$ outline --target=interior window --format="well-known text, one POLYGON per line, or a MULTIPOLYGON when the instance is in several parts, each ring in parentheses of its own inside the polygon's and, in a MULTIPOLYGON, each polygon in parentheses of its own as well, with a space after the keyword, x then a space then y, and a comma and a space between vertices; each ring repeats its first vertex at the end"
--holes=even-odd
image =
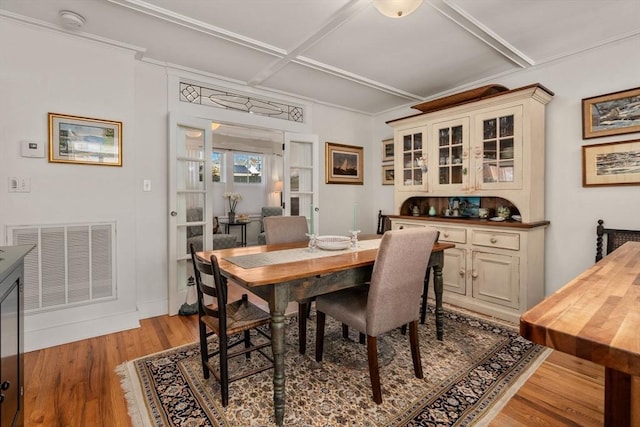
POLYGON ((239 183, 258 184, 262 183, 263 163, 263 156, 258 154, 238 153, 233 153, 233 175, 234 183, 239 183))
POLYGON ((214 151, 212 154, 212 182, 224 182, 224 157, 223 153, 214 151))

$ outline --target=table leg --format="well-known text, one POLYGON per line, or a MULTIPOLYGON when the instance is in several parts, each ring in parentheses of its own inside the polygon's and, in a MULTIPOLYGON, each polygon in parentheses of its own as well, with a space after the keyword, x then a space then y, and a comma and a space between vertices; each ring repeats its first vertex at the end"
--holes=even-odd
POLYGON ((289 299, 289 294, 287 286, 274 286, 269 304, 271 317, 271 336, 272 350, 274 361, 273 381, 274 391, 274 405, 276 425, 282 427, 285 407, 285 366, 284 362, 285 352, 285 323, 284 325, 285 313, 289 299))
POLYGON ((443 323, 444 311, 442 306, 443 284, 443 276, 442 271, 444 260, 444 255, 443 251, 432 253, 430 263, 433 270, 435 300, 436 298, 436 305, 435 309, 436 313, 436 325, 437 339, 441 341, 443 340, 443 323))
POLYGON ((631 375, 606 367, 605 368, 605 398, 604 421, 605 427, 625 427, 631 425, 631 375))

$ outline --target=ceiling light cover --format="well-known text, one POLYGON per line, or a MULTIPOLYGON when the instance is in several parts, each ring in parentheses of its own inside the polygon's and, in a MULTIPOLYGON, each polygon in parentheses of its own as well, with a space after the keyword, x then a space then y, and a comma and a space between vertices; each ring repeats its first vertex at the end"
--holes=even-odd
POLYGON ((422 4, 423 0, 373 0, 374 7, 382 14, 388 17, 395 18, 405 17, 412 13, 422 4))

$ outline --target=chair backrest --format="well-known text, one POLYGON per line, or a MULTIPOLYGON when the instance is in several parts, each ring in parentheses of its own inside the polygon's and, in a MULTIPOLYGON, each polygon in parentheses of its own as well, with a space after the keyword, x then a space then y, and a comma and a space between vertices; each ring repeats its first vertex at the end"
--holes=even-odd
MULTIPOLYGON (((263 219, 267 217, 274 216, 282 216, 283 214, 283 208, 280 206, 269 206, 267 207, 262 207, 261 212, 262 221, 263 219)), ((265 231, 264 230, 264 223, 260 226, 262 227, 261 232, 265 231)))
POLYGON ((264 223, 266 244, 274 244, 299 242, 308 240, 307 234, 308 232, 308 226, 306 217, 302 216, 272 216, 264 219, 264 223))
POLYGON ((599 219, 596 231, 597 236, 596 243, 596 256, 595 261, 598 262, 605 255, 607 255, 623 244, 629 241, 633 241, 640 242, 640 230, 630 230, 605 228, 603 219, 599 219), (603 255, 603 240, 606 240, 606 251, 603 255))
POLYGON ((366 321, 366 334, 375 336, 418 319, 425 274, 433 246, 439 232, 431 226, 423 228, 412 228, 386 231, 383 235, 374 265, 368 295, 366 321))
POLYGON ((381 210, 380 209, 378 213, 377 234, 379 234, 380 235, 391 229, 391 223, 389 218, 388 215, 383 215, 381 210))
POLYGON ((192 244, 190 250, 194 271, 198 301, 198 309, 199 317, 208 316, 218 319, 220 333, 226 333, 226 322, 227 286, 226 282, 221 276, 217 259, 214 255, 211 256, 209 262, 205 262, 195 256, 195 251, 192 244), (213 297, 215 301, 214 308, 206 305, 204 295, 213 297), (213 277, 213 285, 205 284, 202 279, 202 274, 213 277))

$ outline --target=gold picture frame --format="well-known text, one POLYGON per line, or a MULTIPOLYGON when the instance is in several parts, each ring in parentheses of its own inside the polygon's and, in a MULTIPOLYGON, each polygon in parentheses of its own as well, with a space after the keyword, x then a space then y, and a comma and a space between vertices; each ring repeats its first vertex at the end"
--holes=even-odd
POLYGON ((329 142, 325 142, 325 182, 328 184, 346 184, 363 185, 364 179, 363 180, 364 167, 363 154, 364 148, 360 147, 329 142))
POLYGON ((583 99, 582 101, 583 139, 587 139, 607 136, 640 132, 640 87, 612 93, 583 99))
POLYGON ((395 176, 394 169, 394 165, 383 165, 382 168, 382 185, 394 185, 395 176))
POLYGON ((392 138, 390 139, 386 139, 382 141, 382 162, 393 161, 394 159, 394 139, 392 138))
POLYGON ((631 185, 640 185, 640 140, 630 140, 632 141, 615 142, 582 146, 583 178, 583 187, 600 186, 631 185))
POLYGON ((122 122, 54 113, 48 113, 49 133, 49 163, 69 163, 93 165, 122 166, 122 122))

